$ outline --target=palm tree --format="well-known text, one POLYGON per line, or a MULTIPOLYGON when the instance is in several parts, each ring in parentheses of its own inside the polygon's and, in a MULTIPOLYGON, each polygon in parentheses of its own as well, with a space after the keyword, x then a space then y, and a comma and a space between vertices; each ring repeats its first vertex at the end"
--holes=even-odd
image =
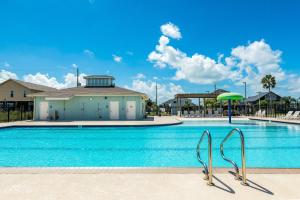
POLYGON ((271 88, 275 88, 276 84, 276 80, 275 77, 270 74, 262 78, 261 82, 263 86, 263 88, 270 90, 269 91, 270 93, 271 89, 271 88))
MULTIPOLYGON (((275 88, 276 84, 276 80, 275 77, 270 74, 266 75, 262 78, 261 82, 263 87, 263 88, 268 89, 268 90, 270 94, 271 91, 271 88, 275 88)), ((269 96, 269 104, 271 104, 271 98, 269 93, 269 96)), ((267 108, 267 113, 269 113, 269 108, 267 108)))

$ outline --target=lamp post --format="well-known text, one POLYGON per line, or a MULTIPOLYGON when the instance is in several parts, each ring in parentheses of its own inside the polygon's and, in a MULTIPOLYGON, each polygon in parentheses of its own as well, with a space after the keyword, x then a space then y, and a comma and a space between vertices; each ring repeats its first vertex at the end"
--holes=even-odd
POLYGON ((156 101, 156 115, 158 115, 158 108, 159 110, 158 105, 158 101, 157 88, 157 83, 156 81, 155 92, 156 96, 155 99, 156 97, 155 103, 156 101))
POLYGON ((246 82, 242 82, 244 83, 244 97, 245 111, 245 115, 247 115, 247 108, 246 101, 245 101, 247 98, 247 83, 246 82))
MULTIPOLYGON (((260 104, 260 96, 259 99, 259 111, 261 109, 260 104)), ((258 96, 260 93, 261 92, 257 92, 258 96)))

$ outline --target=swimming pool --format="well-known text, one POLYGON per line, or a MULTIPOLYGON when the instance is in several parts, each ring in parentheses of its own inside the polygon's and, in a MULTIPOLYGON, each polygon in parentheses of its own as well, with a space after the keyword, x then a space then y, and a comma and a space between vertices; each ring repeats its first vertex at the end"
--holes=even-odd
MULTIPOLYGON (((211 131, 213 146, 213 163, 214 167, 231 167, 231 165, 222 159, 219 152, 219 147, 220 143, 227 133, 233 128, 238 127, 244 132, 245 138, 247 167, 290 168, 300 168, 300 126, 274 123, 251 121, 240 121, 228 126, 228 122, 206 121, 195 121, 193 122, 185 122, 181 125, 169 126, 143 127, 17 127, 0 129, 0 166, 5 167, 196 167, 201 165, 197 160, 195 149, 198 141, 203 131, 207 129, 211 131)), ((231 138, 225 145, 225 153, 227 157, 232 158, 240 165, 240 145, 238 135, 231 138)), ((205 140, 201 147, 203 159, 207 160, 207 144, 205 140)))

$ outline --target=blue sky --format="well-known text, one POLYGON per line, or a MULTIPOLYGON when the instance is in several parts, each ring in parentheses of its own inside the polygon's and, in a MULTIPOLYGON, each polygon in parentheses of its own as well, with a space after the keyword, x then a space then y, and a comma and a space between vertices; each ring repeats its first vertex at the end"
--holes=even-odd
POLYGON ((212 91, 215 82, 218 88, 224 88, 237 92, 243 92, 242 82, 246 81, 249 86, 248 90, 251 95, 260 90, 259 80, 266 72, 278 76, 278 92, 287 95, 300 96, 300 90, 295 85, 300 84, 300 68, 299 64, 300 40, 300 2, 292 0, 283 1, 265 0, 261 1, 251 0, 247 1, 235 0, 222 1, 218 0, 202 1, 162 1, 154 0, 150 1, 132 0, 123 1, 105 0, 90 0, 64 1, 52 0, 38 1, 5 0, 0 2, 0 81, 10 77, 15 77, 29 81, 59 87, 70 87, 74 82, 75 65, 79 67, 81 73, 88 74, 109 74, 115 76, 117 85, 123 86, 147 92, 150 96, 154 94, 154 81, 159 83, 161 101, 171 97, 178 92, 199 92, 212 91), (171 34, 174 30, 180 33, 180 38, 171 34), (164 34, 162 30, 163 25, 169 25, 164 34), (162 37, 169 40, 165 43, 160 43, 162 37), (152 52, 156 53, 154 57, 148 57, 152 52), (156 50, 156 45, 161 46, 160 50, 156 50))

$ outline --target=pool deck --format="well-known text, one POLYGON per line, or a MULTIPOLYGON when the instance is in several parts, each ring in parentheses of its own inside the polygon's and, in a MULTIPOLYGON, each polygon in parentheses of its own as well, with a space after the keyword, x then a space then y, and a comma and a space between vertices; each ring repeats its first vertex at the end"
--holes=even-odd
POLYGON ((183 123, 181 121, 176 118, 178 117, 170 116, 158 117, 154 116, 156 117, 150 117, 144 120, 133 121, 124 121, 120 120, 116 121, 34 121, 30 120, 24 121, 20 121, 5 123, 0 123, 0 128, 3 127, 27 126, 154 126, 171 125, 175 125, 183 123))
POLYGON ((276 118, 262 117, 249 117, 250 121, 251 120, 267 121, 280 123, 295 124, 299 124, 300 126, 300 120, 298 119, 293 120, 291 119, 276 118))
POLYGON ((2 168, 0 171, 0 184, 1 188, 0 193, 1 199, 10 200, 70 200, 85 199, 92 200, 97 199, 119 200, 145 199, 158 200, 200 200, 198 199, 214 200, 218 199, 222 200, 233 199, 243 200, 290 199, 300 199, 300 173, 291 174, 269 173, 251 173, 251 169, 247 175, 249 186, 242 186, 240 182, 235 180, 232 174, 228 173, 226 169, 222 169, 221 171, 215 170, 213 181, 216 186, 207 186, 200 168, 196 169, 164 169, 160 170, 154 169, 128 169, 124 168, 114 169, 69 169, 63 168, 49 169, 51 168, 37 169, 32 168, 24 169, 12 169, 2 168))

